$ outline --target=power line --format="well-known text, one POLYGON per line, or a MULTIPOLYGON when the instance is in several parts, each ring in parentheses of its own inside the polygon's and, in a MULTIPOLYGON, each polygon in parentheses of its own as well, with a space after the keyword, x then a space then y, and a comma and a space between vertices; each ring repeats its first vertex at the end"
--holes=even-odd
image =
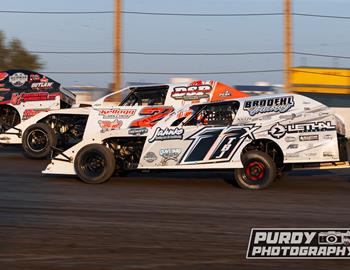
POLYGON ((132 51, 129 51, 125 52, 121 52, 124 54, 143 55, 172 55, 177 56, 181 55, 188 56, 199 56, 204 55, 202 56, 211 55, 217 55, 217 56, 221 55, 225 56, 232 55, 256 55, 275 54, 281 54, 284 52, 272 52, 274 51, 268 52, 215 52, 200 52, 196 53, 178 52, 140 52, 132 51))
MULTIPOLYGON (((262 73, 266 73, 283 72, 283 69, 271 69, 267 70, 259 70, 237 71, 224 71, 214 72, 216 71, 210 72, 156 72, 134 71, 124 71, 121 73, 125 74, 148 75, 214 75, 237 74, 243 74, 262 73)), ((47 74, 58 74, 75 75, 79 74, 80 75, 92 75, 111 74, 115 73, 111 71, 41 71, 42 73, 47 74)), ((344 77, 350 77, 350 76, 346 75, 333 74, 329 74, 318 72, 302 70, 293 70, 293 72, 297 72, 315 74, 327 76, 344 77)))
POLYGON ((112 54, 115 52, 111 51, 28 51, 29 53, 38 54, 112 54))
POLYGON ((300 55, 313 56, 320 57, 335 58, 346 59, 350 59, 350 57, 348 56, 331 55, 325 54, 317 54, 313 53, 299 52, 294 52, 294 54, 300 55))
POLYGON ((0 10, 0 13, 17 14, 42 14, 61 15, 74 15, 93 14, 112 14, 115 12, 113 11, 32 11, 14 10, 0 10))
MULTIPOLYGON (((218 56, 223 55, 221 56, 238 55, 265 55, 278 54, 282 54, 284 53, 279 51, 261 52, 217 52, 219 53, 211 52, 190 53, 184 52, 153 52, 131 51, 123 51, 122 54, 133 55, 160 55, 179 56, 183 55, 184 56, 218 56)), ((35 51, 29 51, 30 53, 37 54, 112 54, 116 52, 111 51, 37 51, 33 50, 35 51)))
MULTIPOLYGON (((145 15, 168 16, 184 16, 217 17, 225 17, 248 16, 279 16, 284 14, 280 12, 268 13, 179 13, 157 12, 151 12, 129 11, 122 11, 122 14, 141 15, 145 15)), ((116 12, 112 10, 100 11, 35 11, 13 10, 0 10, 0 13, 17 14, 40 14, 63 15, 74 15, 95 14, 113 14, 116 12)))
POLYGON ((158 75, 206 75, 225 74, 241 74, 258 73, 262 73, 279 72, 284 71, 281 69, 275 69, 271 70, 260 70, 240 71, 225 71, 213 72, 215 71, 209 72, 137 72, 139 71, 133 72, 122 72, 125 74, 146 74, 153 75, 151 74, 158 75))
POLYGON ((209 17, 233 17, 244 16, 242 17, 249 16, 279 16, 284 14, 280 12, 270 13, 178 13, 158 12, 149 12, 129 11, 124 11, 121 13, 125 14, 140 15, 146 15, 167 16, 188 16, 209 17))
MULTIPOLYGON (((284 12, 256 13, 182 13, 160 12, 152 12, 130 11, 122 11, 121 14, 138 15, 143 15, 166 16, 180 16, 215 17, 238 17, 261 16, 280 16, 284 15, 284 12)), ((112 10, 92 11, 36 11, 14 10, 0 10, 0 13, 15 14, 35 14, 42 15, 46 14, 53 15, 77 15, 100 14, 113 14, 116 12, 112 10)), ((345 16, 327 15, 321 14, 299 13, 293 13, 291 14, 296 16, 315 17, 321 18, 342 19, 350 19, 350 16, 345 16)))
POLYGON ((145 52, 129 51, 125 51, 127 52, 122 52, 123 54, 140 55, 163 55, 184 56, 219 56, 240 55, 264 55, 277 54, 281 54, 284 53, 279 51, 261 52, 215 52, 217 53, 211 52, 201 52, 197 53, 177 52, 145 52))
MULTIPOLYGON (((124 74, 157 75, 202 75, 229 74, 239 74, 260 73, 281 72, 284 70, 280 69, 272 69, 270 70, 260 70, 238 71, 224 71, 214 72, 216 71, 208 72, 156 72, 134 71, 126 71, 120 72, 124 74)), ((114 74, 114 72, 110 71, 42 71, 42 73, 47 74, 83 74, 81 75, 88 74, 114 74)))
MULTIPOLYGON (((253 55, 269 55, 282 54, 285 52, 279 51, 271 51, 249 52, 200 52, 196 53, 186 52, 155 52, 133 51, 123 51, 122 54, 130 55, 134 55, 167 56, 230 56, 253 55)), ((27 52, 37 54, 113 54, 116 52, 110 51, 43 51, 32 50, 27 52)), ((350 59, 350 56, 346 56, 325 54, 321 54, 302 52, 292 52, 293 54, 300 55, 320 57, 333 58, 346 59, 350 59)))
POLYGON ((292 15, 298 16, 313 17, 324 18, 341 19, 350 19, 350 17, 348 16, 339 16, 329 15, 315 14, 299 13, 292 13, 292 15))

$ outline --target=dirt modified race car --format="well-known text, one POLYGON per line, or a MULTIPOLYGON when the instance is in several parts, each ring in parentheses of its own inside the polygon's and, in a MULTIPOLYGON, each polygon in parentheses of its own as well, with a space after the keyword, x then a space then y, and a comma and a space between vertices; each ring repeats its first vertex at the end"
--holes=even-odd
POLYGON ((62 145, 63 146, 74 141, 80 141, 83 133, 89 112, 89 108, 82 108, 83 104, 76 104, 75 95, 69 91, 61 87, 59 83, 43 75, 36 72, 24 70, 9 70, 0 73, 0 144, 4 145, 13 144, 23 144, 23 148, 28 157, 35 158, 43 158, 49 155, 51 150, 50 146, 62 145))
MULTIPOLYGON (((40 106, 44 112, 42 112, 6 131, 0 135, 0 143, 7 144, 22 144, 27 157, 34 158, 44 158, 50 155, 53 148, 57 152, 61 152, 71 147, 83 139, 85 128, 88 134, 99 129, 103 133, 112 130, 119 129, 125 119, 134 121, 129 125, 133 127, 133 132, 142 132, 143 128, 151 127, 164 117, 173 111, 175 107, 179 107, 183 105, 209 101, 222 100, 229 98, 246 96, 246 94, 240 92, 235 89, 218 82, 211 81, 205 82, 200 81, 185 85, 160 85, 129 87, 121 90, 120 92, 129 94, 125 98, 116 109, 114 97, 115 93, 107 96, 96 102, 95 107, 101 108, 101 102, 105 102, 109 107, 97 111, 97 126, 86 126, 91 108, 81 108, 81 107, 49 111, 48 105, 36 104, 31 104, 31 106, 40 106)), ((56 89, 60 85, 56 83, 56 89)))
POLYGON ((131 114, 142 116, 142 111, 126 107, 116 108, 112 110, 94 109, 89 118, 90 131, 80 143, 69 149, 54 159, 42 173, 47 174, 65 174, 76 175, 86 183, 101 183, 107 180, 116 172, 123 175, 132 170, 187 169, 224 169, 233 170, 234 178, 243 189, 262 189, 268 187, 281 173, 294 167, 333 165, 340 164, 348 166, 347 159, 345 129, 344 124, 323 104, 301 95, 290 94, 240 98, 238 99, 189 105, 171 112, 153 127, 132 128, 136 120, 129 120, 131 114), (115 120, 108 120, 118 124, 112 127, 101 129, 101 121, 99 116, 107 116, 115 120), (100 132, 91 131, 98 128, 100 132))
POLYGON ((22 121, 26 120, 39 113, 45 111, 54 110, 62 108, 70 108, 75 102, 75 95, 61 87, 59 83, 43 75, 36 72, 24 70, 9 70, 7 71, 0 71, 0 132, 3 132, 17 125, 22 121))

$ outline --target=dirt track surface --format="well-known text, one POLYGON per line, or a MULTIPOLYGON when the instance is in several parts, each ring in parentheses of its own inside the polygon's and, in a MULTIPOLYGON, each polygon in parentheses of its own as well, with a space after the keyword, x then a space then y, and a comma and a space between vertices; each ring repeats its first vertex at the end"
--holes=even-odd
POLYGON ((246 260, 245 256, 251 227, 350 227, 349 207, 350 203, 350 170, 298 173, 294 172, 285 178, 276 182, 270 189, 262 191, 247 191, 231 186, 226 180, 231 176, 226 173, 185 173, 134 174, 126 178, 114 178, 106 184, 98 185, 87 185, 72 178, 57 176, 42 176, 40 172, 48 161, 25 160, 18 148, 0 149, 0 268, 5 270, 20 269, 155 269, 159 270, 176 269, 339 269, 350 269, 350 260, 246 260))

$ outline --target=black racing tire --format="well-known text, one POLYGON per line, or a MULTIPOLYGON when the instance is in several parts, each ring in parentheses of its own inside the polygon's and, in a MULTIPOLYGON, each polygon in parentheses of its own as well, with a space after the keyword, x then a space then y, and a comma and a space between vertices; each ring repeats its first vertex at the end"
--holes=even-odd
POLYGON ((79 178, 84 182, 90 184, 100 184, 105 182, 111 178, 114 173, 115 169, 115 158, 113 152, 109 149, 103 145, 99 144, 91 144, 84 147, 78 152, 76 157, 74 163, 75 170, 79 178))
POLYGON ((52 147, 57 145, 57 137, 53 129, 44 123, 37 123, 28 127, 23 134, 22 139, 22 146, 26 157, 34 159, 43 159, 49 157, 51 153, 52 147))
POLYGON ((235 179, 237 183, 241 188, 245 189, 256 190, 265 189, 273 183, 276 178, 277 170, 275 163, 271 157, 264 152, 254 150, 245 153, 242 157, 243 168, 235 169, 234 174, 235 179))

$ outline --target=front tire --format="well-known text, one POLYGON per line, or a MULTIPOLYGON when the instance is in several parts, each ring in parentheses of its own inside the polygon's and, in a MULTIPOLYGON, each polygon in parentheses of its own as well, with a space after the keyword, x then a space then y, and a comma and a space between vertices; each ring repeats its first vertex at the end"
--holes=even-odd
POLYGON ((78 153, 75 159, 74 164, 75 170, 79 178, 84 182, 90 184, 98 184, 103 183, 110 179, 113 174, 115 170, 115 158, 112 151, 103 145, 99 144, 91 144, 82 148, 78 153))
POLYGON ((22 142, 22 146, 26 157, 34 159, 41 159, 46 158, 50 155, 51 151, 51 147, 57 145, 57 138, 54 130, 47 125, 43 123, 37 123, 28 127, 25 131, 23 135, 22 142))
POLYGON ((255 190, 264 189, 271 185, 275 179, 277 171, 275 162, 273 160, 269 155, 264 152, 254 150, 245 153, 242 157, 243 168, 235 169, 234 176, 237 183, 241 188, 246 189, 255 190))

